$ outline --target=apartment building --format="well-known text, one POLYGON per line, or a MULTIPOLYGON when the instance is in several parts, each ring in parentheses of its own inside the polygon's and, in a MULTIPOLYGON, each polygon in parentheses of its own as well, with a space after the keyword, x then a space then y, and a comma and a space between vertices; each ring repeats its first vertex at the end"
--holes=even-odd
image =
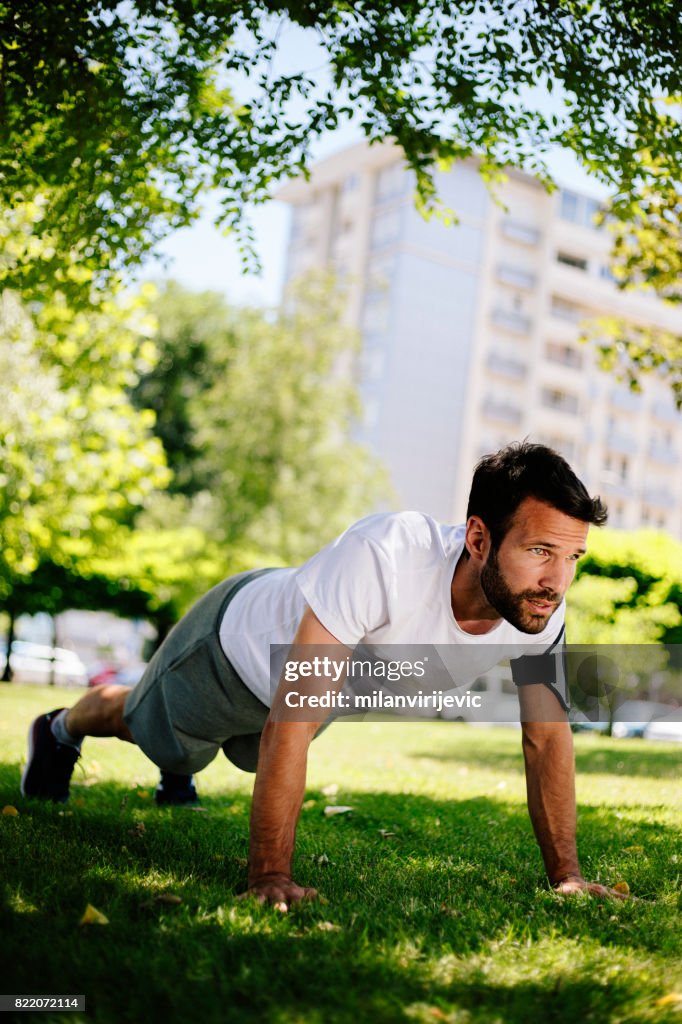
POLYGON ((450 522, 463 519, 472 469, 481 455, 524 436, 556 447, 572 462, 589 488, 608 501, 611 525, 630 528, 646 525, 682 533, 682 419, 664 382, 650 379, 638 395, 598 368, 593 350, 578 342, 581 321, 617 315, 682 333, 682 313, 665 307, 652 296, 619 292, 609 274, 609 234, 593 225, 598 203, 589 196, 566 190, 549 194, 532 177, 513 171, 494 202, 470 160, 436 175, 438 192, 459 218, 454 227, 422 218, 414 207, 414 184, 396 147, 361 143, 314 166, 310 180, 297 179, 284 187, 277 196, 293 206, 286 275, 289 280, 313 267, 331 265, 348 288, 348 318, 362 333, 361 385, 365 410, 363 437, 388 466, 401 507, 421 509, 450 522))

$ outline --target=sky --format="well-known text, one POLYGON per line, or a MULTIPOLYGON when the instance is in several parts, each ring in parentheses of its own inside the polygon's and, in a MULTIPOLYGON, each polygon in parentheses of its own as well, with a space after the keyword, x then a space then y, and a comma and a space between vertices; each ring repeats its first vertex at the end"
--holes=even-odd
MULTIPOLYGON (((208 197, 202 217, 190 227, 174 232, 159 249, 159 259, 148 264, 143 275, 144 279, 158 280, 170 276, 192 290, 212 289, 223 292, 232 304, 272 306, 279 302, 283 285, 290 216, 289 206, 274 199, 252 210, 249 215, 254 228, 256 248, 262 264, 260 275, 243 273, 236 240, 223 234, 212 224, 219 204, 216 197, 208 197)), ((326 55, 310 32, 289 25, 278 35, 279 43, 273 73, 290 73, 312 68, 322 88, 326 83, 326 55)), ((558 184, 602 198, 605 190, 580 167, 572 153, 557 151, 546 160, 551 173, 558 184)), ((321 160, 364 139, 363 133, 357 125, 349 124, 321 137, 313 147, 314 159, 321 160)), ((241 85, 230 82, 239 100, 249 99, 249 87, 245 80, 241 85)), ((542 96, 543 104, 551 111, 559 101, 556 94, 542 96)), ((539 101, 536 90, 533 102, 539 101)))

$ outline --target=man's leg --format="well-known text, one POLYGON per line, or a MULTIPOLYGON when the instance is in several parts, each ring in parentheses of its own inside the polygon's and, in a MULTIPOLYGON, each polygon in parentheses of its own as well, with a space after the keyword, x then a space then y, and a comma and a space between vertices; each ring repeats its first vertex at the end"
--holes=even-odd
POLYGON ((133 743, 133 737, 123 719, 124 705, 131 691, 130 687, 105 683, 91 689, 64 715, 64 724, 69 734, 77 741, 81 741, 85 736, 114 737, 133 743))
POLYGON ((22 795, 64 803, 68 799, 70 779, 79 756, 82 740, 87 735, 103 737, 112 736, 131 742, 135 742, 123 718, 124 706, 131 688, 112 684, 103 684, 87 692, 72 709, 56 709, 35 719, 30 727, 28 760, 21 782, 22 795))

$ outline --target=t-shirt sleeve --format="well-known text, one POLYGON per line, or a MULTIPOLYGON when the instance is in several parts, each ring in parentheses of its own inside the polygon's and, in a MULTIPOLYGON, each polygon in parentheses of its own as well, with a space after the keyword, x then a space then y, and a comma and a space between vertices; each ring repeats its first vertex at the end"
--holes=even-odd
POLYGON ((353 647, 368 634, 388 622, 388 594, 393 580, 387 557, 372 539, 357 531, 349 530, 310 559, 297 573, 296 581, 307 603, 325 628, 339 641, 353 647))
POLYGON ((537 654, 525 654, 509 660, 514 683, 518 686, 534 684, 542 684, 548 687, 558 699, 564 711, 570 711, 570 700, 567 675, 566 658, 565 626, 562 622, 559 632, 545 650, 540 649, 537 654))

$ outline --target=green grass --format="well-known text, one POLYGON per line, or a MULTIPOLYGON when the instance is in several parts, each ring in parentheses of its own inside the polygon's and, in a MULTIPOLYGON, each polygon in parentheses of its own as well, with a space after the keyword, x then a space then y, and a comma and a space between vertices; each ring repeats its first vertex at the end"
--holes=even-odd
POLYGON ((157 771, 137 749, 114 740, 88 740, 66 808, 22 800, 18 790, 28 724, 36 713, 74 700, 74 692, 9 686, 0 688, 0 805, 13 804, 20 815, 0 817, 2 982, 0 992, 87 994, 86 1014, 35 1015, 36 1020, 119 1022, 273 1022, 277 1024, 432 1022, 611 1022, 682 1021, 682 1002, 656 1005, 661 996, 682 990, 680 747, 576 736, 580 846, 585 874, 608 885, 625 879, 641 901, 623 903, 579 897, 561 898, 548 891, 527 815, 519 732, 442 723, 337 724, 311 747, 307 798, 299 826, 296 879, 319 889, 326 901, 295 908, 288 916, 234 897, 245 885, 251 779, 221 757, 197 778, 205 811, 157 809, 150 798, 157 771), (109 926, 78 926, 87 902, 108 916, 109 926), (352 815, 324 818, 326 803, 351 804, 352 815), (154 898, 169 892, 182 898, 181 905, 169 905, 154 898), (330 783, 340 787, 332 798, 320 793, 330 783))

